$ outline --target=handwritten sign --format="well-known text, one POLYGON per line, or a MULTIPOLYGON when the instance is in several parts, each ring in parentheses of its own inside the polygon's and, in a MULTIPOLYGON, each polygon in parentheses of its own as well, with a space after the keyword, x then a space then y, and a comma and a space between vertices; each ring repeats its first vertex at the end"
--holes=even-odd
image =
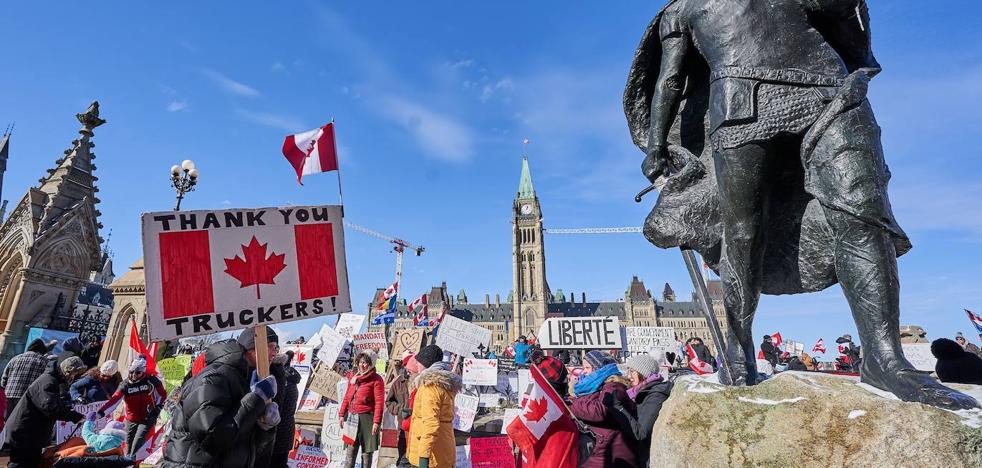
POLYGON ((337 323, 334 329, 341 335, 349 340, 360 331, 365 319, 365 315, 360 315, 348 313, 340 315, 337 323))
POLYGON ((332 396, 336 390, 338 382, 344 379, 343 376, 324 366, 320 365, 313 373, 310 380, 309 389, 321 395, 328 396, 332 396))
POLYGON ((323 328, 321 332, 322 346, 316 354, 321 364, 332 367, 337 360, 340 353, 348 339, 331 328, 323 328))
POLYGON ((538 335, 539 344, 544 349, 622 349, 622 343, 618 319, 612 315, 605 317, 578 317, 548 318, 540 327, 538 335))
POLYGON ((468 385, 497 385, 497 381, 498 363, 496 359, 487 359, 465 358, 463 362, 463 384, 468 385))
POLYGON ((512 449, 508 436, 495 436, 491 437, 470 438, 470 454, 471 466, 474 468, 515 468, 515 461, 512 453, 512 449))
POLYGON ((930 351, 931 343, 901 343, 902 349, 905 356, 914 366, 918 370, 934 372, 936 366, 937 360, 930 351))
POLYGON ((500 407, 500 402, 502 395, 495 393, 481 393, 479 396, 479 407, 486 408, 496 408, 500 407))
POLYGON ((179 355, 174 357, 161 360, 157 362, 157 368, 161 374, 164 385, 168 395, 172 393, 174 389, 180 386, 191 364, 193 358, 189 355, 179 355))
POLYGON ((406 350, 415 355, 420 350, 425 333, 422 328, 405 328, 397 331, 393 342, 392 357, 400 360, 406 350))
POLYGON ((290 468, 322 468, 326 466, 330 463, 330 458, 326 452, 319 447, 307 445, 300 445, 293 451, 291 451, 287 461, 290 468))
POLYGON ((339 414, 340 405, 336 403, 332 403, 325 407, 321 430, 321 447, 328 457, 330 461, 330 466, 335 466, 335 461, 339 467, 344 459, 346 447, 341 438, 341 430, 339 414))
POLYGON ((453 428, 461 431, 468 432, 471 430, 478 406, 479 402, 479 397, 458 393, 454 400, 454 411, 453 428))
MULTIPOLYGON (((81 436, 81 423, 77 424, 65 421, 58 421, 56 424, 56 443, 59 444, 70 438, 73 433, 77 436, 81 436)), ((92 412, 98 411, 101 406, 107 402, 100 401, 86 404, 73 405, 73 409, 83 415, 86 415, 92 412)), ((93 429, 96 433, 104 428, 108 423, 112 417, 112 411, 119 406, 121 402, 115 405, 106 411, 106 416, 95 421, 93 429)))
POLYGON ((675 339, 675 331, 673 327, 625 327, 625 338, 627 351, 633 354, 655 354, 676 351, 677 347, 675 339))
POLYGON ((353 335, 353 344, 356 356, 359 352, 367 351, 373 351, 379 358, 388 359, 388 342, 384 332, 370 332, 366 333, 353 335))
POLYGON ((484 350, 488 349, 491 339, 491 331, 450 315, 445 315, 436 338, 436 344, 443 350, 465 357, 472 356, 472 354, 479 351, 479 345, 484 350))

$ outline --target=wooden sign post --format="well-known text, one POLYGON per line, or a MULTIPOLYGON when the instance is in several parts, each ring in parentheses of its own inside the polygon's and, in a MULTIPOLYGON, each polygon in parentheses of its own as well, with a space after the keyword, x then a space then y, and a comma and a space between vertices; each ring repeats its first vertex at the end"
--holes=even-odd
POLYGON ((269 365, 270 359, 268 349, 268 344, 267 329, 265 325, 260 325, 254 328, 255 337, 257 372, 258 378, 263 379, 269 375, 269 365))

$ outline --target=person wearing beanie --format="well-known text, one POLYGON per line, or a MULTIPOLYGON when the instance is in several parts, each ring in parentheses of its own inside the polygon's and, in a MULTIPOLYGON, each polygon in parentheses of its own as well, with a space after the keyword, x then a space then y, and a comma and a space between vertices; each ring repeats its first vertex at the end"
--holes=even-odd
POLYGON ((157 376, 146 374, 147 362, 145 356, 139 355, 131 362, 127 378, 123 380, 108 400, 100 408, 97 412, 99 417, 103 417, 106 410, 116 404, 120 399, 124 400, 126 429, 126 456, 134 457, 145 442, 150 430, 154 427, 158 416, 166 400, 166 391, 162 383, 157 376))
POLYGON ((8 418, 27 389, 48 367, 48 362, 46 355, 49 351, 44 341, 35 338, 28 346, 27 351, 12 358, 4 369, 0 378, 0 385, 5 391, 7 399, 7 406, 3 414, 4 418, 8 418))
MULTIPOLYGON (((260 419, 260 427, 269 426, 279 417, 279 422, 275 424, 273 441, 267 455, 264 450, 257 449, 257 459, 254 467, 267 466, 274 468, 284 468, 288 466, 289 453, 293 449, 294 435, 296 427, 295 414, 301 390, 297 387, 301 380, 301 374, 290 365, 294 355, 293 350, 282 354, 270 355, 270 376, 274 377, 277 385, 276 394, 271 403, 267 408, 268 415, 260 419), (270 412, 274 402, 278 413, 274 417, 270 412)), ((278 343, 272 340, 279 339, 270 327, 267 336, 270 341, 270 349, 279 349, 278 343)))
POLYGON ((276 377, 270 376, 250 387, 251 366, 246 356, 248 351, 236 338, 211 344, 205 352, 205 367, 182 386, 181 397, 171 416, 171 430, 164 452, 161 468, 182 468, 224 466, 231 467, 253 467, 257 456, 257 446, 262 446, 275 432, 261 430, 259 420, 266 417, 267 407, 277 393, 276 377))
POLYGON ((568 371, 564 364, 557 358, 550 356, 546 356, 544 352, 538 344, 531 347, 530 357, 531 363, 537 367, 542 374, 563 400, 569 401, 569 392, 568 371))
POLYGON ((637 455, 629 441, 633 442, 633 438, 627 437, 624 431, 620 430, 618 411, 605 402, 610 399, 618 402, 633 417, 637 417, 635 404, 627 394, 627 389, 630 381, 622 376, 613 357, 600 351, 594 350, 586 353, 583 364, 583 373, 574 387, 576 398, 572 401, 571 413, 588 426, 597 436, 597 441, 606 440, 606 444, 597 444, 587 460, 579 466, 583 468, 595 468, 618 467, 636 468, 640 466, 637 455))
POLYGON ((457 394, 462 388, 461 377, 449 371, 449 363, 442 362, 443 350, 434 344, 423 348, 416 356, 420 364, 427 367, 415 379, 416 389, 411 397, 412 419, 409 430, 407 457, 410 463, 420 468, 436 468, 453 467, 456 460, 456 448, 453 428, 454 400, 457 394))
POLYGON ((649 466, 649 453, 651 433, 664 402, 669 398, 674 384, 668 381, 664 381, 659 373, 664 357, 663 352, 653 355, 642 354, 633 356, 626 361, 628 379, 632 382, 632 387, 627 394, 635 400, 637 418, 617 400, 612 398, 604 399, 604 403, 614 410, 614 415, 624 431, 630 434, 639 442, 637 446, 640 466, 649 466))
POLYGON ((49 444, 56 421, 65 421, 75 423, 83 421, 83 416, 69 407, 67 387, 87 370, 83 362, 79 357, 69 357, 60 363, 51 366, 30 385, 10 415, 6 428, 6 443, 11 447, 9 468, 40 467, 42 448, 49 444))
POLYGON ((83 404, 98 401, 103 401, 109 399, 122 382, 122 378, 118 371, 118 363, 114 360, 108 360, 97 368, 92 368, 81 378, 72 384, 69 390, 70 396, 73 402, 83 404))

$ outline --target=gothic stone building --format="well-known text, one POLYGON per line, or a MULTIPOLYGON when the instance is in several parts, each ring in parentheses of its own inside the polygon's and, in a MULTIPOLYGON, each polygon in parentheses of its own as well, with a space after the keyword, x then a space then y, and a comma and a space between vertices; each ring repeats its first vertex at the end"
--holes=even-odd
MULTIPOLYGON (((513 289, 503 303, 497 293, 493 302, 487 294, 482 302, 471 302, 463 289, 454 298, 449 295, 446 283, 432 288, 428 296, 430 318, 434 318, 445 305, 453 316, 470 321, 492 331, 492 349, 502 349, 521 335, 535 335, 545 318, 558 317, 616 316, 623 326, 653 326, 674 327, 679 340, 695 337, 701 337, 712 350, 713 343, 697 300, 679 301, 670 285, 666 283, 661 299, 656 299, 640 279, 634 276, 625 291, 623 298, 612 302, 589 302, 583 292, 578 300, 571 292, 568 299, 561 289, 552 293, 547 280, 542 207, 534 189, 527 158, 523 158, 518 191, 512 205, 512 265, 513 289)), ((726 323, 721 298, 719 280, 710 280, 708 284, 715 314, 725 332, 726 323)), ((396 321, 390 328, 397 329, 413 326, 404 300, 397 306, 396 321)), ((376 314, 376 299, 368 305, 369 322, 376 314)), ((379 289, 373 297, 378 298, 383 289, 379 289)), ((369 327, 373 332, 383 328, 379 327, 369 327)))
MULTIPOLYGON (((24 349, 28 327, 47 328, 58 311, 72 309, 75 301, 93 278, 92 272, 103 270, 106 260, 101 247, 99 217, 94 158, 93 129, 106 122, 99 118, 98 102, 94 102, 85 113, 76 116, 82 125, 79 136, 40 180, 38 186, 31 187, 0 226, 0 340, 0 366, 24 349)), ((0 151, 5 161, 8 151, 9 135, 4 135, 0 151)))

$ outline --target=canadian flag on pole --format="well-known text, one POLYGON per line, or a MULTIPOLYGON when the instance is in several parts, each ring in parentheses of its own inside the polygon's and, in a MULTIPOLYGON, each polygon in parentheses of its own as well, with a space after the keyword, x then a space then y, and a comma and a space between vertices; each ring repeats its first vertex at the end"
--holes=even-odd
POLYGON ((538 466, 554 468, 576 468, 578 463, 578 432, 576 424, 569 410, 536 366, 530 366, 530 389, 526 398, 522 403, 522 411, 508 426, 506 430, 508 435, 520 449, 529 466, 538 466))
POLYGON ((338 162, 333 121, 322 127, 286 137, 282 149, 283 154, 296 171, 298 183, 302 184, 302 175, 333 171, 338 169, 338 162))
POLYGON ((783 340, 780 333, 778 332, 771 335, 771 339, 774 346, 780 346, 783 342, 783 340))
MULTIPOLYGON (((154 353, 147 348, 139 337, 135 319, 131 319, 131 328, 129 346, 131 348, 130 359, 131 363, 138 356, 142 355, 146 360, 146 375, 157 375, 157 371, 154 353)), ((156 347, 154 345, 154 352, 156 347)))
POLYGON ((820 338, 812 348, 812 352, 818 352, 823 353, 823 354, 827 352, 827 350, 824 344, 824 340, 820 338))

